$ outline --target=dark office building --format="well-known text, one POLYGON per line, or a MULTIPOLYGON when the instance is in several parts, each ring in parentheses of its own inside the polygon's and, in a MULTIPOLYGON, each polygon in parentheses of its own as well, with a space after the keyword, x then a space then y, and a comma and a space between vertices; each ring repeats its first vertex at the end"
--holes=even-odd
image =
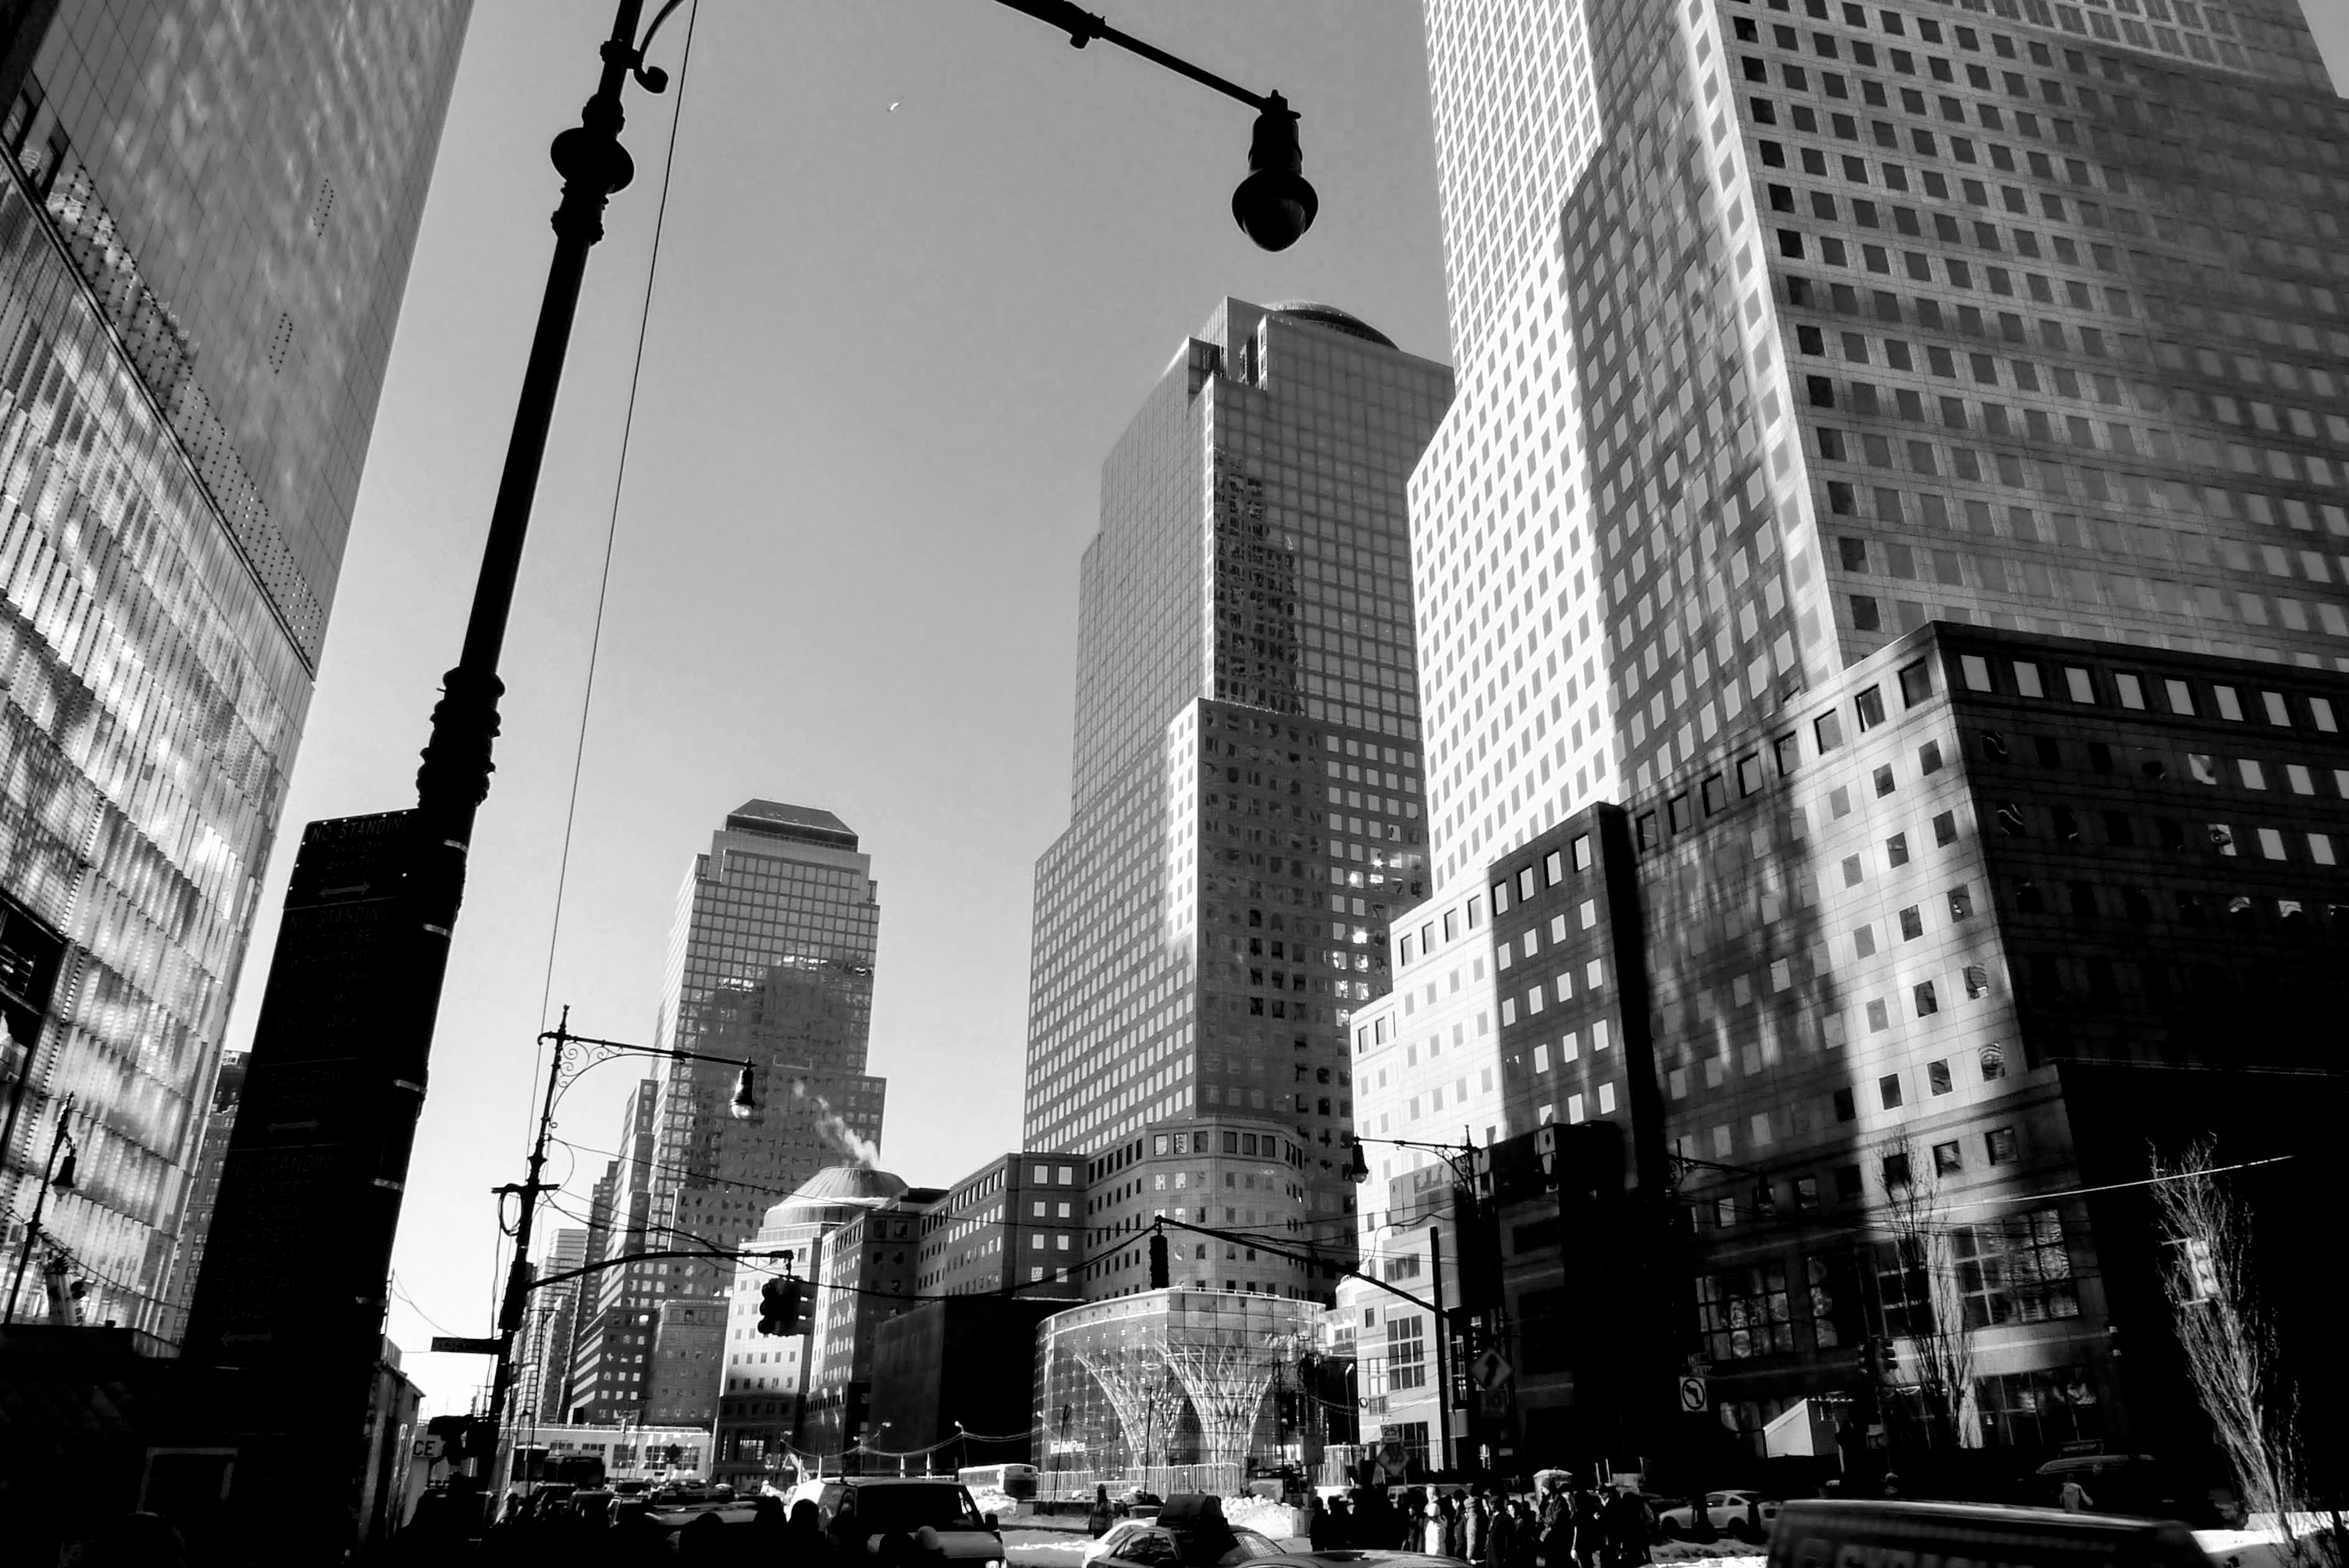
MULTIPOLYGON (((2301 1168, 2349 1108, 2331 1060, 2349 940, 2347 680, 2309 669, 1938 625, 1899 640, 1806 694, 1780 728, 1700 762, 1633 806, 1662 1122, 1675 1199, 1692 1219, 1693 1352, 1708 1372, 1719 1426, 1749 1440, 1803 1397, 1850 1400, 1858 1441, 1896 1453, 1966 1446, 2011 1450, 2017 1469, 2073 1445, 2192 1454, 2203 1431, 2174 1356, 2160 1284, 2171 1251, 2143 1189, 2152 1165, 2207 1137, 2253 1210, 2265 1290, 2292 1345, 2316 1345, 2331 1306, 2311 1285, 2301 1240, 2322 1225, 2320 1189, 2301 1168)), ((2293 1357, 2312 1409, 2338 1378, 2322 1355, 2293 1357)))

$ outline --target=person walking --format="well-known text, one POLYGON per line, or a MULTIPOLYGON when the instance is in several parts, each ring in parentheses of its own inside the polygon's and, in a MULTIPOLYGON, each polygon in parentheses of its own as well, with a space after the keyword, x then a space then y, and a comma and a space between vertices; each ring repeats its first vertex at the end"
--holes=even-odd
POLYGON ((1495 1495, 1490 1505, 1485 1552, 1478 1560, 1486 1568, 1512 1568, 1513 1563, 1516 1531, 1513 1501, 1503 1495, 1495 1495))
POLYGON ((1460 1557, 1473 1564, 1485 1562, 1488 1543, 1489 1518, 1481 1483, 1470 1482, 1465 1495, 1460 1501, 1460 1557))
POLYGON ((1630 1487, 1617 1487, 1606 1503, 1606 1526, 1610 1568, 1627 1568, 1650 1562, 1646 1509, 1630 1487))
POLYGON ((1446 1538, 1446 1521, 1443 1499, 1439 1496, 1431 1496, 1425 1505, 1421 1550, 1431 1555, 1449 1555, 1446 1538))
POLYGON ((1535 1568, 1570 1568, 1573 1552, 1573 1500, 1562 1475, 1549 1471, 1537 1482, 1541 1489, 1536 1512, 1535 1568))
POLYGON ((2064 1511, 2077 1513, 2093 1511, 2095 1507, 2093 1500, 2076 1477, 2068 1477, 2062 1485, 2059 1503, 2064 1511))
POLYGON ((1097 1539, 1106 1533, 1112 1522, 1112 1509, 1105 1484, 1097 1484, 1095 1499, 1087 1517, 1087 1528, 1090 1535, 1097 1539))
POLYGON ((1605 1552, 1606 1538, 1602 1500, 1588 1485, 1577 1488, 1573 1504, 1573 1555, 1579 1568, 1599 1568, 1605 1552))

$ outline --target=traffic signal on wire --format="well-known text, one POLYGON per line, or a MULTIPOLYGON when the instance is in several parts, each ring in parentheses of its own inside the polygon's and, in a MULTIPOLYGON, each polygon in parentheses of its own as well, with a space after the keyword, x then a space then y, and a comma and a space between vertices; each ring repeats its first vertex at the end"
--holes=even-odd
POLYGON ((810 1289, 806 1282, 788 1276, 778 1276, 767 1280, 761 1288, 761 1306, 758 1332, 761 1335, 789 1336, 803 1333, 807 1322, 810 1289))
POLYGON ((1149 1241, 1149 1289, 1168 1289, 1170 1282, 1169 1251, 1167 1241, 1163 1231, 1154 1231, 1149 1241))

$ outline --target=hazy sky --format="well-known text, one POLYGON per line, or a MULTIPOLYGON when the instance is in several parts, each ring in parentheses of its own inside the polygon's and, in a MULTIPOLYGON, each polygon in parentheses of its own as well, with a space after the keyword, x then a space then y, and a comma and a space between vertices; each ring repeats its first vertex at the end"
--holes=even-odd
MULTIPOLYGON (((985 0, 711 0, 701 7, 688 83, 628 99, 637 183, 617 198, 589 275, 509 641, 500 767, 481 819, 398 1247, 391 1334, 436 1408, 462 1407, 487 1361, 419 1354, 433 1332, 489 1333, 502 1259, 490 1188, 520 1179, 533 1103, 534 1037, 565 1002, 580 1032, 647 1042, 679 878, 727 810, 755 794, 830 808, 863 836, 883 901, 871 1067, 890 1080, 882 1162, 916 1184, 944 1183, 1018 1144, 1032 861, 1066 824, 1078 557, 1096 527, 1098 464, 1148 389, 1218 297, 1325 299, 1356 312, 1413 352, 1448 359, 1419 8, 1408 0, 1206 0, 1098 7, 1151 40, 1295 106, 1322 212, 1314 232, 1280 256, 1253 250, 1227 215, 1250 129, 1247 109, 1100 44, 1080 53, 1041 25, 985 0), (682 87, 685 108, 595 680, 560 932, 555 883, 627 386, 669 122, 682 87)), ((591 0, 494 0, 475 9, 366 473, 319 683, 231 1034, 247 1044, 293 852, 306 820, 406 806, 440 672, 453 661, 547 256, 556 183, 543 150, 590 90, 608 8, 591 0)), ((564 1099, 554 1175, 577 1178, 562 1206, 580 1213, 633 1075, 616 1063, 595 1071, 564 1099)), ((2307 0, 2342 77, 2349 0, 2307 0)), ((675 74, 692 7, 677 14, 653 52, 675 74)))

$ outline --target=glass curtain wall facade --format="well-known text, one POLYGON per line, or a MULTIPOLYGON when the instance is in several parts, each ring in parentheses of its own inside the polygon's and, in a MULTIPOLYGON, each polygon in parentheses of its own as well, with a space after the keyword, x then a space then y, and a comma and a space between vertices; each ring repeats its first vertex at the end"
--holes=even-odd
POLYGON ((1316 1401, 1299 1397, 1301 1370, 1318 1350, 1320 1310, 1312 1303, 1222 1292, 1171 1289, 1073 1308, 1046 1319, 1036 1333, 1037 1420, 1032 1444, 1047 1496, 1089 1495, 1094 1484, 1134 1477, 1154 1490, 1237 1492, 1251 1465, 1303 1464, 1307 1442, 1320 1436, 1316 1401))
POLYGON ((352 4, 120 6, 70 0, 55 7, 15 99, 0 111, 0 885, 13 904, 67 943, 45 1020, 0 1049, 0 1205, 24 1213, 64 1095, 75 1095, 79 1192, 49 1210, 49 1239, 94 1293, 84 1312, 150 1331, 168 1328, 172 1258, 228 1007, 299 736, 469 7, 460 0, 384 9, 352 4))
MULTIPOLYGON (((1266 1123, 1299 1150, 1298 1199, 1314 1233, 1343 1244, 1350 1198, 1337 1140, 1350 1124, 1344 1020, 1385 987, 1385 922, 1424 894, 1426 875, 1403 482, 1450 397, 1450 375, 1330 306, 1226 301, 1177 357, 1104 466, 1102 528, 1083 561, 1071 826, 1038 862, 1024 1141, 1092 1153, 1098 1173, 1138 1158, 1145 1129, 1204 1116, 1266 1123)), ((1088 1285, 1098 1293, 1134 1288, 1122 1269, 1088 1285)))
MULTIPOLYGON (((730 814, 681 885, 655 1038, 662 1046, 752 1063, 757 1110, 745 1121, 730 1114, 740 1069, 716 1062, 672 1062, 661 1079, 652 1151, 642 1166, 646 1228, 636 1250, 705 1245, 730 1251, 751 1238, 770 1205, 827 1166, 877 1157, 886 1084, 864 1074, 878 927, 877 886, 854 833, 828 811, 752 799, 730 814)), ((666 1323, 686 1334, 694 1320, 658 1311, 668 1301, 721 1301, 731 1273, 730 1265, 671 1260, 619 1266, 597 1277, 609 1370, 632 1387, 642 1385, 666 1323), (653 1325, 626 1326, 651 1307, 653 1325)), ((722 1366, 708 1359, 708 1402, 715 1408, 722 1366)))

